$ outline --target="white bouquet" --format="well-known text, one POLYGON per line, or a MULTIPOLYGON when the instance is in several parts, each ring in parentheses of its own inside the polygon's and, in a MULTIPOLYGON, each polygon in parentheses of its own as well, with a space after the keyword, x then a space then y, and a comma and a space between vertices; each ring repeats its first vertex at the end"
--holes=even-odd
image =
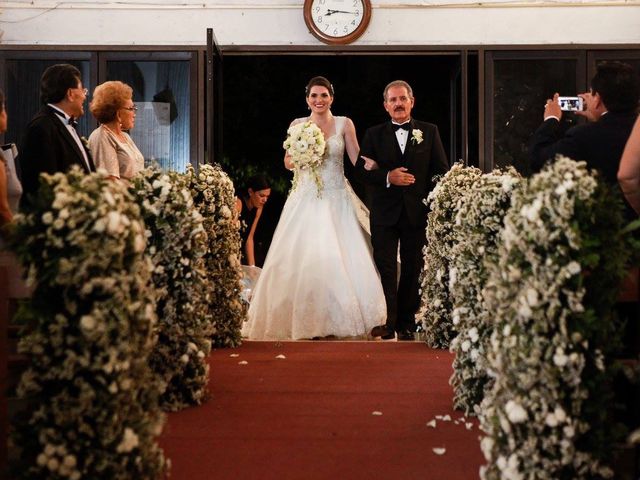
POLYGON ((287 132, 288 136, 283 145, 286 151, 291 156, 291 161, 294 166, 294 174, 293 189, 295 189, 299 171, 309 169, 313 174, 320 193, 322 187, 321 180, 317 173, 317 169, 323 162, 326 144, 322 130, 316 124, 311 121, 308 121, 292 125, 287 132))

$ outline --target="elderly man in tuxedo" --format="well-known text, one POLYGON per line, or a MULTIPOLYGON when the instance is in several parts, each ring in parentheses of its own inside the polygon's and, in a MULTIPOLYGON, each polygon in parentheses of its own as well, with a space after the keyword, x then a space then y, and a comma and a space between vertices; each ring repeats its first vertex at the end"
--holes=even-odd
POLYGON ((69 64, 57 64, 47 68, 41 78, 40 97, 43 107, 28 124, 21 144, 19 160, 22 174, 23 193, 21 208, 28 209, 33 203, 39 187, 39 174, 46 173, 66 172, 74 165, 79 165, 87 174, 96 170, 90 154, 76 130, 77 120, 84 112, 84 103, 87 97, 87 89, 83 87, 80 70, 69 64))
POLYGON ((426 240, 427 207, 422 202, 433 188, 435 175, 445 174, 449 167, 447 158, 436 125, 413 119, 411 113, 414 103, 413 90, 407 82, 396 79, 384 89, 384 107, 392 120, 370 128, 365 133, 354 175, 372 187, 372 203, 370 211, 371 237, 375 264, 380 274, 387 307, 386 324, 375 327, 371 332, 372 336, 388 340, 396 337, 400 340, 413 340, 416 327, 415 314, 419 307, 419 275, 423 266, 422 250, 426 240), (400 278, 398 283, 398 247, 400 251, 400 278), (374 168, 364 160, 374 160, 374 168))

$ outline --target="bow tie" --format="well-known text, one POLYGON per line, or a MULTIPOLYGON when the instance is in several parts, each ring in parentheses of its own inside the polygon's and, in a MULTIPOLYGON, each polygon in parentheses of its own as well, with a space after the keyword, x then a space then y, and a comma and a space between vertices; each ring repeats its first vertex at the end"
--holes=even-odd
MULTIPOLYGON (((67 123, 77 130, 78 124, 77 120, 72 116, 68 119, 67 123)), ((65 120, 65 114, 55 109, 53 109, 54 113, 61 117, 65 120)))
POLYGON ((401 125, 396 124, 392 124, 394 128, 394 131, 401 129, 408 131, 410 130, 410 122, 407 122, 401 125))

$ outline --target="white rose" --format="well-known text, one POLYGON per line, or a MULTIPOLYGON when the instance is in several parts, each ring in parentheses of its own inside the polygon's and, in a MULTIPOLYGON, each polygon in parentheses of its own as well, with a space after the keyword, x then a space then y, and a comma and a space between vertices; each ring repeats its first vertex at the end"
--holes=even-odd
POLYGON ((63 465, 64 465, 71 468, 75 467, 77 463, 76 457, 73 455, 68 454, 64 457, 63 461, 63 465))
POLYGON ((59 466, 59 462, 57 458, 50 458, 47 463, 47 467, 50 471, 54 472, 58 470, 59 466))
POLYGON ((562 367, 566 365, 569 359, 562 348, 558 347, 553 357, 554 364, 559 367, 562 367))
POLYGON ((579 263, 575 261, 571 261, 567 266, 567 270, 568 270, 570 274, 574 275, 580 272, 581 271, 581 267, 579 263))
POLYGON ((491 455, 494 444, 494 440, 490 437, 486 436, 482 438, 481 443, 481 449, 484 455, 486 460, 488 461, 491 459, 491 455))
POLYGON ((131 451, 139 445, 139 439, 137 435, 131 428, 127 427, 124 431, 123 437, 120 443, 117 447, 117 452, 122 453, 126 453, 131 451))
POLYGON ((477 327, 473 327, 469 330, 468 335, 469 337, 473 343, 476 343, 478 341, 479 337, 478 331, 477 327))
POLYGON ((45 212, 42 216, 41 218, 43 223, 46 225, 50 225, 53 221, 54 220, 53 215, 51 212, 45 212))
POLYGON ((529 306, 525 303, 521 303, 521 304, 518 309, 518 314, 525 319, 527 319, 531 318, 533 312, 532 311, 529 306))
POLYGON ((558 420, 554 414, 555 413, 548 413, 545 418, 545 424, 549 426, 550 427, 556 427, 558 424, 558 420))
POLYGON ((566 414, 564 410, 559 406, 555 406, 557 407, 554 410, 554 414, 556 418, 557 418, 559 422, 564 422, 566 419, 566 414))
POLYGON ((467 352, 471 346, 471 342, 468 340, 462 341, 461 348, 463 352, 467 352))
POLYGON ((189 356, 187 354, 183 354, 180 358, 180 361, 185 364, 187 364, 189 361, 189 356))
POLYGON ((44 453, 40 453, 37 457, 36 461, 37 465, 42 467, 46 465, 48 460, 48 458, 44 453))
POLYGON ((527 420, 528 416, 526 410, 519 404, 513 400, 509 400, 505 407, 505 411, 510 421, 514 424, 521 423, 527 420))
POLYGON ((93 316, 87 315, 83 315, 85 316, 82 316, 80 321, 80 325, 82 329, 88 331, 92 331, 95 327, 97 322, 96 321, 93 316))

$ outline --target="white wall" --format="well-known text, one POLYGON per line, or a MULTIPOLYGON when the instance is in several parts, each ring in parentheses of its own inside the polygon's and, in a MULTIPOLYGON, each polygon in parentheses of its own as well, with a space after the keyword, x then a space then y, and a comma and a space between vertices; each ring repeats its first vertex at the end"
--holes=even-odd
MULTIPOLYGON (((308 32, 303 19, 302 8, 304 0, 224 0, 136 0, 122 0, 118 3, 77 0, 65 2, 49 0, 15 0, 0 2, 0 45, 204 45, 206 41, 206 27, 212 27, 220 45, 264 45, 275 46, 298 45, 310 46, 322 44, 308 32)), ((460 0, 431 1, 425 0, 407 0, 401 3, 372 0, 373 10, 370 27, 354 45, 480 45, 503 44, 640 44, 640 0, 539 0, 522 1, 488 0, 482 1, 460 0)))

